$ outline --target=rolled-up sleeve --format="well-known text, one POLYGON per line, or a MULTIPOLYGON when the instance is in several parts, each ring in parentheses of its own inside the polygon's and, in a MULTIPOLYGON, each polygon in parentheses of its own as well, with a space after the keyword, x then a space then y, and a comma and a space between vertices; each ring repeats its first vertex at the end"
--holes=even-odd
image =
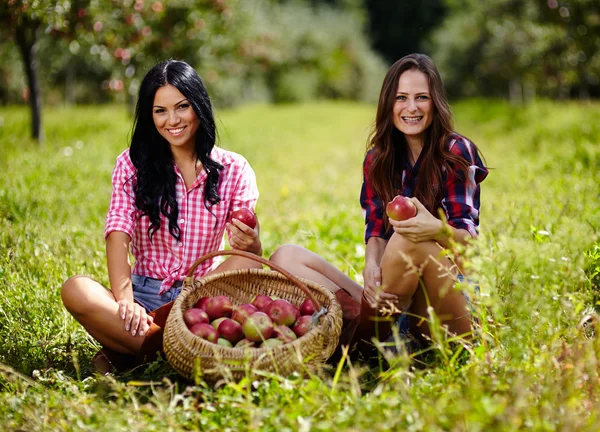
POLYGON ((129 160, 128 153, 123 153, 117 159, 112 176, 112 190, 109 208, 106 218, 106 222, 104 235, 106 239, 111 232, 116 231, 124 232, 132 238, 135 227, 136 208, 135 204, 134 185, 135 169, 129 160))
POLYGON ((487 177, 488 172, 479 156, 475 146, 468 140, 462 136, 453 140, 450 146, 450 150, 453 154, 461 157, 470 163, 466 177, 459 171, 446 172, 446 193, 441 202, 441 204, 445 212, 448 224, 457 229, 465 229, 473 236, 478 235, 479 225, 480 199, 480 188, 479 184, 487 177))
POLYGON ((384 222, 384 206, 382 200, 376 195, 372 185, 369 180, 369 170, 372 162, 374 149, 371 149, 366 156, 363 165, 363 180, 360 197, 360 201, 365 221, 365 231, 364 240, 366 244, 370 237, 380 237, 386 239, 390 239, 391 233, 386 232, 384 222))
MULTIPOLYGON (((236 210, 243 208, 247 208, 254 211, 259 197, 259 192, 257 184, 255 172, 250 165, 245 159, 241 158, 241 161, 235 163, 233 167, 236 171, 237 182, 235 187, 232 192, 231 200, 227 216, 227 221, 231 221, 231 213, 236 210)), ((230 238, 231 234, 228 230, 228 237, 230 238)))

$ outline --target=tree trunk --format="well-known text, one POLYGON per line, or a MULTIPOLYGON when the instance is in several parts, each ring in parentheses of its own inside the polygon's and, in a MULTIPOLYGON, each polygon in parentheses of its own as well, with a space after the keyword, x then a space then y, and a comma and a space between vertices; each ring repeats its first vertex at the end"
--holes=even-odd
POLYGON ((523 102, 523 90, 522 86, 521 79, 517 77, 512 77, 509 82, 509 100, 512 104, 517 105, 521 105, 523 102))
POLYGON ((37 61, 36 57, 37 49, 37 37, 39 26, 39 22, 30 20, 24 20, 16 26, 16 40, 23 59, 29 88, 29 101, 31 112, 32 138, 43 144, 44 138, 42 127, 41 110, 42 104, 37 69, 37 61))
POLYGON ((76 101, 76 84, 75 77, 76 73, 73 58, 68 63, 66 68, 65 85, 65 105, 70 106, 75 105, 76 101))

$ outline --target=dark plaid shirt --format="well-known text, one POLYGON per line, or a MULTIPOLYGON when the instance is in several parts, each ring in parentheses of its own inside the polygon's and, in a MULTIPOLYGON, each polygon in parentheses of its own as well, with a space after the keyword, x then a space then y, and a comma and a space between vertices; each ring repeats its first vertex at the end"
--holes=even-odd
MULTIPOLYGON (((442 198, 439 205, 444 211, 448 224, 454 228, 467 230, 472 236, 477 236, 479 224, 480 192, 479 183, 485 179, 488 173, 473 144, 466 138, 457 134, 452 134, 447 145, 452 153, 465 159, 470 164, 467 178, 463 178, 454 172, 444 172, 444 189, 442 198)), ((389 239, 393 233, 391 225, 386 232, 384 222, 386 204, 376 195, 372 185, 369 180, 369 168, 373 160, 375 149, 367 151, 363 166, 364 177, 361 191, 360 200, 365 219, 365 244, 372 236, 389 239)), ((407 162, 402 171, 402 187, 395 192, 411 198, 418 180, 418 173, 421 162, 421 156, 412 168, 407 162)))

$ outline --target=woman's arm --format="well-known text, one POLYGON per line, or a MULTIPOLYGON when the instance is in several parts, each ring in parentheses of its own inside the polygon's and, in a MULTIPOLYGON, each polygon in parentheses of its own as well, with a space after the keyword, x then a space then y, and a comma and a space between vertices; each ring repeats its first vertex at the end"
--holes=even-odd
POLYGON ((417 216, 403 221, 397 221, 389 218, 389 221, 395 232, 402 235, 413 243, 433 240, 437 242, 443 247, 449 249, 452 243, 457 243, 466 244, 468 240, 473 237, 466 229, 452 227, 452 226, 433 216, 422 204, 417 198, 410 198, 417 208, 417 216))
POLYGON ((262 245, 260 239, 260 225, 257 218, 257 226, 253 229, 239 221, 231 218, 233 211, 243 208, 247 208, 254 211, 259 195, 258 188, 254 171, 246 160, 242 158, 237 172, 238 178, 227 216, 227 222, 226 227, 228 231, 228 238, 230 245, 233 249, 243 250, 257 255, 262 256, 262 245))
POLYGON ((380 237, 370 237, 367 242, 365 253, 365 267, 363 271, 364 285, 364 298, 371 307, 376 308, 379 303, 387 301, 396 302, 397 296, 384 292, 381 286, 381 280, 382 280, 380 263, 385 251, 387 244, 387 240, 380 237))
POLYGON ((106 240, 106 247, 108 271, 111 288, 113 295, 119 306, 119 315, 124 321, 124 325, 125 331, 131 331, 132 336, 144 336, 153 322, 153 318, 147 314, 144 307, 134 302, 133 291, 131 276, 131 266, 129 258, 129 246, 131 239, 129 235, 123 232, 117 231, 112 231, 108 236, 106 240))
POLYGON ((133 294, 131 278, 131 265, 129 257, 129 246, 131 239, 128 234, 118 231, 113 231, 108 236, 106 240, 106 247, 107 261, 110 284, 114 296, 117 301, 125 299, 129 302, 133 302, 133 294))

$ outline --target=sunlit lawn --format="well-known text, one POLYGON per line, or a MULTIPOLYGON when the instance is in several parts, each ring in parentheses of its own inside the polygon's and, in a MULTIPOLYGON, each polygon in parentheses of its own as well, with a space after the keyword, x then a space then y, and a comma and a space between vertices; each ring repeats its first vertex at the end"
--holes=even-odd
MULTIPOLYGON (((98 347, 62 308, 58 291, 62 281, 72 274, 87 274, 107 284, 103 242, 103 225, 111 187, 110 177, 115 157, 127 146, 131 119, 121 106, 49 108, 44 112, 47 142, 42 149, 28 139, 28 112, 23 108, 0 108, 0 293, 0 426, 8 430, 138 430, 193 429, 220 430, 508 430, 521 428, 539 430, 597 430, 600 426, 599 362, 600 343, 577 329, 577 321, 595 304, 600 268, 599 231, 600 105, 544 102, 520 108, 500 102, 476 100, 455 104, 456 128, 479 146, 492 170, 483 185, 480 241, 474 247, 470 271, 478 281, 483 294, 475 300, 483 335, 461 355, 442 338, 422 363, 402 357, 397 366, 386 371, 364 370, 360 365, 345 368, 340 379, 333 382, 333 374, 227 385, 216 391, 179 380, 164 361, 130 374, 103 378, 91 372, 89 360, 98 347)), ((261 194, 257 208, 266 257, 281 243, 297 243, 314 250, 359 281, 364 256, 362 215, 358 200, 365 147, 376 107, 346 103, 316 103, 298 106, 257 106, 217 112, 221 146, 243 154, 255 169, 261 194)))

